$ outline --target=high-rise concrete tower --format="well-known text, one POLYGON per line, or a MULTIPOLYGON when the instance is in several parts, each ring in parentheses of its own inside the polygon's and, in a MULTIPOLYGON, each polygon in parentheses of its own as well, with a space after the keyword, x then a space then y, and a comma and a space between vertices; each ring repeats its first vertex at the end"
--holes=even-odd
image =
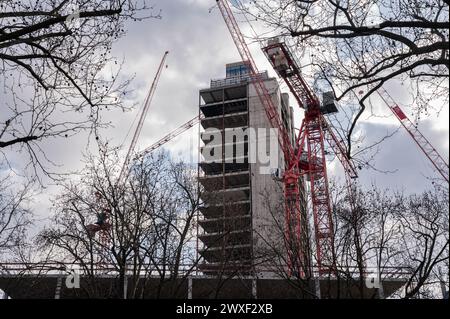
MULTIPOLYGON (((277 179, 284 168, 284 156, 279 146, 275 130, 271 127, 261 102, 252 84, 247 64, 243 62, 226 64, 226 77, 222 79, 212 80, 209 88, 200 90, 200 111, 204 117, 201 121, 202 126, 199 171, 199 181, 203 189, 200 224, 199 245, 199 253, 203 259, 200 269, 206 274, 214 275, 219 273, 234 274, 249 274, 257 272, 261 275, 268 272, 268 259, 273 258, 274 248, 284 251, 283 237, 284 217, 282 184, 277 179)), ((287 130, 294 140, 293 108, 289 106, 289 95, 280 92, 277 80, 268 76, 267 72, 262 72, 258 76, 262 77, 287 130)), ((306 212, 306 201, 303 210, 306 212)))

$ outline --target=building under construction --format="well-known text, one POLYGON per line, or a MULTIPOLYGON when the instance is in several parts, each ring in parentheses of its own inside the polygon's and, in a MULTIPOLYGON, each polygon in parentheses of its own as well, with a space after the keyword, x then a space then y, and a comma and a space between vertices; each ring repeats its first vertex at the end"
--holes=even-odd
MULTIPOLYGON (((248 64, 244 62, 226 64, 226 78, 211 80, 210 88, 200 90, 200 104, 199 108, 202 128, 199 166, 200 172, 199 180, 202 187, 204 204, 201 209, 202 216, 199 222, 202 228, 198 237, 200 241, 199 251, 204 261, 200 269, 206 274, 233 273, 249 274, 256 271, 260 275, 266 273, 269 266, 264 259, 271 255, 271 247, 283 247, 283 230, 276 227, 284 217, 279 207, 270 207, 270 203, 280 203, 283 199, 283 190, 277 177, 278 172, 285 167, 284 153, 280 150, 276 135, 270 134, 271 125, 253 85, 248 64)), ((263 80, 274 103, 277 107, 283 123, 293 142, 294 137, 293 109, 289 106, 289 95, 281 92, 276 78, 270 78, 266 70, 256 75, 263 80)), ((302 200, 302 211, 306 212, 306 200, 302 200)), ((302 198, 306 197, 302 186, 302 198)))

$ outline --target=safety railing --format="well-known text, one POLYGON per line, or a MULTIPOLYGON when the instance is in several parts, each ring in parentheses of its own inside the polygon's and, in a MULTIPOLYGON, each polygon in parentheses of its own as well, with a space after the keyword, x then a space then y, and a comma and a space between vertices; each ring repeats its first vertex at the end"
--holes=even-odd
MULTIPOLYGON (((81 275, 104 275, 115 276, 119 275, 119 270, 117 264, 95 264, 91 266, 90 264, 68 263, 0 263, 0 277, 5 276, 41 276, 62 275, 76 272, 81 275)), ((411 269, 407 267, 385 267, 379 270, 375 267, 366 267, 363 274, 363 278, 380 276, 381 280, 400 280, 408 278, 411 274, 411 269)), ((288 269, 287 265, 268 266, 264 265, 258 265, 254 267, 255 273, 254 277, 264 273, 264 278, 270 273, 277 277, 284 277, 288 269)), ((153 264, 143 264, 139 270, 135 270, 130 267, 127 271, 128 276, 134 274, 141 276, 161 276, 162 265, 158 265, 159 272, 153 264)), ((201 262, 197 264, 181 264, 178 269, 177 276, 183 276, 187 275, 192 276, 204 276, 200 268, 205 265, 201 262)), ((354 266, 338 268, 338 276, 341 278, 360 278, 360 272, 358 267, 354 266)), ((319 268, 314 266, 312 270, 313 277, 320 278, 328 278, 333 279, 337 277, 335 273, 331 272, 327 274, 319 272, 319 268)), ((173 266, 167 265, 165 275, 170 275, 174 270, 173 266)))
POLYGON ((219 79, 212 79, 210 85, 211 88, 223 87, 228 86, 235 85, 244 84, 248 82, 257 77, 264 79, 268 79, 268 74, 267 70, 262 72, 258 73, 256 77, 252 77, 250 74, 242 75, 231 77, 219 79))

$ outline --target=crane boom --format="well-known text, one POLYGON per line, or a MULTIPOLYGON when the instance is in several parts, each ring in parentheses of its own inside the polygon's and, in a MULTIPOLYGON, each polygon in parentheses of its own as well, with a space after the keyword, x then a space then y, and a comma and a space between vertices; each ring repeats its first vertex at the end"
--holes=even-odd
POLYGON ((263 105, 269 121, 272 127, 278 129, 278 141, 283 152, 286 162, 294 153, 293 147, 286 129, 282 123, 276 107, 273 102, 262 78, 258 76, 259 72, 255 62, 242 34, 235 18, 232 12, 227 0, 216 0, 221 13, 229 31, 243 61, 248 63, 250 68, 250 72, 252 76, 253 84, 257 94, 263 105))
POLYGON ((201 121, 204 117, 203 115, 199 115, 188 121, 169 133, 165 136, 159 140, 136 155, 135 159, 141 158, 141 157, 146 155, 147 154, 152 152, 163 145, 170 141, 174 138, 185 132, 194 126, 201 121))
POLYGON ((169 52, 167 50, 164 54, 159 66, 156 74, 150 88, 145 100, 139 120, 134 134, 126 156, 117 181, 117 185, 121 185, 125 180, 127 175, 126 172, 133 153, 139 137, 141 130, 153 98, 158 83, 161 75, 166 58, 169 52))
POLYGON ((384 88, 381 88, 382 93, 377 91, 380 96, 384 102, 389 108, 415 142, 430 161, 440 175, 445 179, 448 184, 449 181, 449 165, 438 152, 429 141, 421 132, 418 128, 406 115, 400 107, 395 102, 389 94, 384 88), (391 101, 391 104, 388 100, 388 97, 391 101))

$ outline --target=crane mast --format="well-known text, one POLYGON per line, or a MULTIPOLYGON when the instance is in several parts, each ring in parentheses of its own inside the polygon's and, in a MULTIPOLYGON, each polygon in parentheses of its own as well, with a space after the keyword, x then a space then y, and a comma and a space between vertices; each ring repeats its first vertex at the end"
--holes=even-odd
POLYGON ((300 176, 297 164, 290 161, 295 157, 295 151, 288 133, 286 129, 282 123, 277 110, 263 81, 258 75, 259 71, 237 23, 229 5, 227 0, 217 0, 217 4, 229 31, 241 57, 242 61, 247 61, 252 77, 252 83, 266 113, 268 119, 272 127, 278 129, 278 141, 284 155, 285 166, 286 170, 283 177, 284 186, 285 208, 285 234, 284 238, 287 249, 289 271, 304 275, 309 270, 304 267, 305 262, 301 252, 299 252, 299 244, 303 235, 301 231, 306 222, 302 220, 302 213, 300 207, 300 176))
POLYGON ((315 231, 316 253, 318 268, 321 273, 331 271, 335 268, 334 243, 334 233, 326 164, 325 142, 326 140, 343 165, 346 175, 352 178, 357 178, 357 172, 352 162, 348 159, 346 149, 333 130, 331 125, 327 121, 323 114, 336 113, 337 109, 331 99, 324 98, 322 103, 303 78, 299 67, 293 55, 285 44, 274 38, 269 41, 267 46, 263 48, 264 53, 279 76, 285 81, 298 103, 305 111, 296 146, 297 153, 290 163, 291 170, 295 175, 299 174, 307 177, 310 182, 311 199, 315 231), (300 171, 295 168, 298 162, 300 166, 300 171))

